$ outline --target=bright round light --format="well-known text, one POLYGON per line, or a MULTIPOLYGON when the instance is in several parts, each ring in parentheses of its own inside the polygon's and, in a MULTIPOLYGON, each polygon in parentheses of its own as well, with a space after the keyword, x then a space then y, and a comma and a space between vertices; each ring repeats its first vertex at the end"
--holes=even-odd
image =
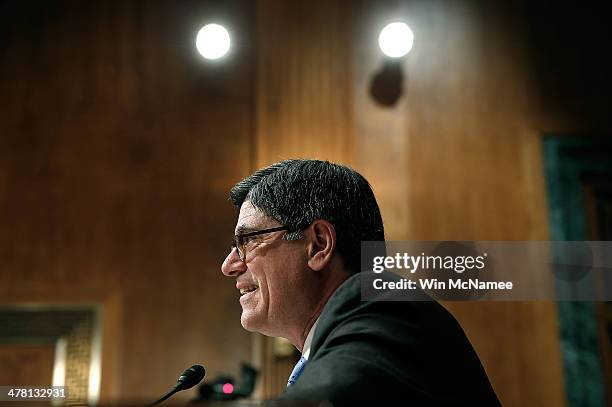
POLYGON ((217 59, 225 55, 229 51, 230 45, 230 37, 228 31, 223 26, 216 24, 208 24, 199 31, 196 38, 196 46, 199 53, 206 59, 217 59))
POLYGON ((378 39, 379 45, 383 53, 389 57, 398 58, 407 54, 412 48, 414 40, 414 34, 407 24, 400 22, 396 22, 387 25, 381 32, 378 39))

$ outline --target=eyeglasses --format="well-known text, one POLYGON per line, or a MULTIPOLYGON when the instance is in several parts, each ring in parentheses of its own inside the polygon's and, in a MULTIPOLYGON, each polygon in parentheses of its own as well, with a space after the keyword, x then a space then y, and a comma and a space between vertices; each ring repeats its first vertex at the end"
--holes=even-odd
POLYGON ((239 256, 242 261, 246 261, 246 244, 251 240, 247 238, 259 235, 279 231, 288 230, 288 228, 284 226, 277 227, 258 231, 256 231, 234 236, 234 241, 231 246, 231 249, 236 248, 239 256))

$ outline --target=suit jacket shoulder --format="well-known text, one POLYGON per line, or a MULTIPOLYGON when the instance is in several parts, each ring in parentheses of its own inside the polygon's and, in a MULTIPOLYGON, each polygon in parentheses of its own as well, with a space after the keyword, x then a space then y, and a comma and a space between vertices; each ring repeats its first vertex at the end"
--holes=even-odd
MULTIPOLYGON (((386 399, 388 405, 434 405, 438 406, 473 405, 500 405, 477 356, 459 324, 444 308, 434 301, 393 301, 399 299, 385 292, 372 301, 361 301, 361 279, 369 276, 360 273, 351 277, 340 286, 323 309, 314 336, 309 360, 301 376, 279 399, 286 400, 332 401, 335 406, 377 404, 386 399)), ((375 276, 390 280, 399 279, 394 274, 384 273, 375 276)))

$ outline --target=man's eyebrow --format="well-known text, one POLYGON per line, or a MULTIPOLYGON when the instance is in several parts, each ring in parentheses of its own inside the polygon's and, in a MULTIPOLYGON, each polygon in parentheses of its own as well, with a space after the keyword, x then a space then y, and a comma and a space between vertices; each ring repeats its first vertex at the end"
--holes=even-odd
POLYGON ((251 232, 254 231, 258 230, 256 229, 243 224, 237 227, 235 232, 237 236, 238 235, 251 232))

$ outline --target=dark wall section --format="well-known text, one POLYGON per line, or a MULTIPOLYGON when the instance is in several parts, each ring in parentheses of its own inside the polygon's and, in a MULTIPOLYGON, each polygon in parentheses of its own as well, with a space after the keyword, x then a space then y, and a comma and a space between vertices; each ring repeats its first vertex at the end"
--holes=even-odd
POLYGON ((103 396, 128 398, 158 395, 176 380, 176 375, 193 362, 202 361, 212 376, 219 371, 238 372, 240 361, 250 359, 250 340, 239 324, 240 309, 232 282, 224 281, 218 268, 233 230, 235 212, 227 200, 228 188, 248 172, 251 123, 250 54, 242 51, 251 45, 249 1, 214 2, 210 1, 101 1, 6 1, 0 4, 0 302, 89 302, 112 304, 113 312, 105 312, 104 326, 117 335, 105 336, 102 385, 103 396), (213 19, 224 22, 234 29, 234 56, 224 63, 208 64, 194 50, 196 30, 213 19))
POLYGON ((610 23, 612 12, 607 2, 578 2, 566 0, 557 1, 546 0, 542 1, 524 1, 522 7, 527 37, 527 44, 537 81, 537 89, 547 109, 552 112, 561 112, 576 118, 583 125, 599 129, 610 129, 608 100, 612 91, 612 58, 608 50, 612 36, 612 27, 610 23))

